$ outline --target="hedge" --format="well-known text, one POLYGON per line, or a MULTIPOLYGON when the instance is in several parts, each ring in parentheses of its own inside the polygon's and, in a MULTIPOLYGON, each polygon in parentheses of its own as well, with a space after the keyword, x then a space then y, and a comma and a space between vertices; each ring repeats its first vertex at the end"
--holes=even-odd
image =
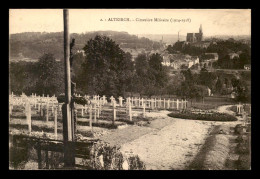
POLYGON ((223 113, 218 113, 218 112, 210 114, 206 114, 198 113, 198 114, 187 111, 183 112, 177 113, 171 113, 167 115, 174 118, 189 119, 196 120, 213 121, 237 121, 237 118, 235 116, 223 113))

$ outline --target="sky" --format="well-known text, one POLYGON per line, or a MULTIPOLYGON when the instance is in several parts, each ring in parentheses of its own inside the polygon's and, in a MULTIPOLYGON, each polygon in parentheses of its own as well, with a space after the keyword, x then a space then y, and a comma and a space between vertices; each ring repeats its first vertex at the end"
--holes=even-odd
MULTIPOLYGON (((91 31, 107 30, 120 31, 124 31, 130 34, 176 34, 185 35, 189 32, 198 32, 200 24, 202 24, 203 32, 205 36, 224 35, 251 35, 251 9, 69 9, 69 33, 83 33, 91 31), (132 21, 108 21, 110 18, 128 18, 132 21), (155 22, 154 18, 168 19, 168 22, 155 22), (184 19, 186 22, 173 22, 174 19, 184 19), (137 21, 137 19, 153 19, 153 21, 137 21)), ((25 32, 59 32, 63 31, 63 9, 9 9, 9 33, 11 34, 25 32)))

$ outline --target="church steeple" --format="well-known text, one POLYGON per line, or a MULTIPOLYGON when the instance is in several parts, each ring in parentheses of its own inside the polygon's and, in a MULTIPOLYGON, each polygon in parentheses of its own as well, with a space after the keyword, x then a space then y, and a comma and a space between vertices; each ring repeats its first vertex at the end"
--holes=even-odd
POLYGON ((202 28, 202 24, 200 24, 199 33, 203 33, 202 28))

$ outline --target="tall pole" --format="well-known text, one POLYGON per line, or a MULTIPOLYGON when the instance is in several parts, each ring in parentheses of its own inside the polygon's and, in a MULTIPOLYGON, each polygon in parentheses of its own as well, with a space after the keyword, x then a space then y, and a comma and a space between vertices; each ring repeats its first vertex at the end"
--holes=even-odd
POLYGON ((66 9, 63 10, 64 26, 64 57, 65 77, 65 103, 63 109, 63 130, 64 150, 64 166, 69 168, 74 166, 75 162, 74 148, 73 139, 72 119, 71 102, 71 86, 70 65, 70 49, 69 28, 69 11, 66 9))
POLYGON ((70 56, 70 52, 69 43, 70 45, 69 38, 69 13, 67 9, 64 9, 63 11, 64 23, 64 58, 65 76, 65 101, 66 113, 64 119, 67 126, 66 126, 67 128, 66 133, 65 140, 72 141, 72 137, 71 128, 72 128, 71 123, 71 111, 70 107, 71 101, 71 86, 70 67, 70 62, 69 60, 70 56))

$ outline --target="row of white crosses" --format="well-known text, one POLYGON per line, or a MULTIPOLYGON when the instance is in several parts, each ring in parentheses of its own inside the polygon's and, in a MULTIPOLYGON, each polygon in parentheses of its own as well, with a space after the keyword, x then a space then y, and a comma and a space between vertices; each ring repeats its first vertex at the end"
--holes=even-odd
MULTIPOLYGON (((176 108, 179 109, 183 109, 187 108, 187 101, 185 100, 179 100, 177 99, 176 101, 168 99, 169 100, 163 99, 155 99, 133 98, 128 97, 125 102, 126 110, 128 114, 130 122, 131 120, 132 122, 132 107, 138 107, 143 108, 143 117, 145 117, 145 112, 147 107, 153 109, 158 108, 162 108, 167 109, 174 108, 174 103, 176 104, 176 108)), ((90 118, 90 126, 92 122, 92 110, 94 110, 95 114, 95 122, 96 120, 96 110, 98 110, 97 114, 99 119, 99 115, 101 112, 102 105, 108 104, 108 103, 105 96, 102 97, 94 95, 92 99, 91 100, 92 104, 94 104, 89 111, 91 111, 90 118)), ((117 99, 112 96, 110 98, 111 103, 110 101, 109 105, 114 107, 113 108, 113 123, 116 119, 116 107, 118 106, 123 107, 124 105, 124 101, 123 97, 119 96, 118 101, 118 105, 116 100, 117 99)), ((85 114, 86 112, 86 106, 83 107, 85 108, 81 108, 82 117, 83 115, 83 109, 85 109, 85 114)), ((89 99, 90 99, 90 96, 84 96, 89 99)), ((75 96, 79 96, 81 95, 77 95, 75 96)))
MULTIPOLYGON (((183 109, 187 108, 187 100, 182 100, 176 99, 176 102, 175 100, 167 99, 159 99, 155 98, 147 99, 134 97, 123 99, 123 97, 119 96, 118 99, 118 103, 121 108, 124 104, 124 100, 126 106, 129 106, 129 103, 131 103, 131 106, 134 107, 143 107, 145 103, 146 105, 146 107, 149 108, 156 109, 154 108, 167 109, 172 109, 174 108, 179 109, 183 109)), ((92 103, 98 103, 98 102, 102 105, 108 104, 107 97, 103 95, 103 97, 97 96, 99 95, 94 95, 92 99, 91 100, 92 103)), ((112 96, 108 99, 110 99, 110 105, 113 106, 115 102, 116 103, 117 103, 115 97, 112 96)), ((90 96, 87 96, 85 95, 86 98, 90 99, 90 96)), ((75 96, 79 96, 80 98, 80 94, 75 96)))
MULTIPOLYGON (((26 100, 25 109, 26 119, 28 126, 28 130, 31 135, 32 130, 32 126, 31 113, 31 109, 32 107, 29 99, 26 100)), ((54 109, 53 113, 55 114, 53 114, 54 118, 54 134, 56 141, 57 139, 57 109, 59 108, 55 107, 52 109, 54 109)), ((48 113, 47 111, 46 117, 46 121, 48 121, 48 113)))
POLYGON ((159 99, 154 98, 150 99, 137 98, 135 97, 136 98, 131 97, 133 98, 128 97, 126 100, 127 107, 130 104, 135 107, 144 107, 144 105, 147 105, 147 108, 151 108, 153 109, 157 108, 164 109, 170 109, 175 108, 174 105, 175 107, 174 103, 175 105, 176 103, 176 109, 186 109, 187 107, 187 102, 186 100, 182 100, 176 99, 176 101, 168 99, 169 100, 164 99, 162 100, 161 98, 159 99))

